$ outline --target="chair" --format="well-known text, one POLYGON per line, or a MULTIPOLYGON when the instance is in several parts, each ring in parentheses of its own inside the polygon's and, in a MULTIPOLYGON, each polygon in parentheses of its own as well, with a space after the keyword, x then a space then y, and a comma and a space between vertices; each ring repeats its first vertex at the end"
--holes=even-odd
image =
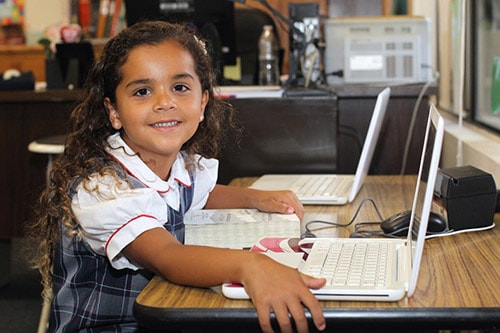
POLYGON ((38 323, 37 333, 43 333, 47 332, 50 314, 50 309, 51 301, 49 300, 44 300, 42 306, 40 317, 39 324, 38 323))
POLYGON ((28 146, 28 150, 33 153, 48 154, 48 162, 46 172, 46 180, 48 184, 50 171, 52 168, 52 163, 53 155, 61 154, 64 150, 64 144, 66 135, 57 135, 53 136, 47 137, 37 140, 32 141, 28 146))
MULTIPOLYGON (((237 54, 240 58, 241 76, 240 85, 258 85, 258 42, 264 25, 272 25, 279 43, 279 38, 275 24, 271 16, 267 13, 256 8, 248 7, 236 7, 234 13, 235 19, 236 39, 236 50, 237 54)), ((283 50, 280 50, 280 68, 281 66, 283 50)))

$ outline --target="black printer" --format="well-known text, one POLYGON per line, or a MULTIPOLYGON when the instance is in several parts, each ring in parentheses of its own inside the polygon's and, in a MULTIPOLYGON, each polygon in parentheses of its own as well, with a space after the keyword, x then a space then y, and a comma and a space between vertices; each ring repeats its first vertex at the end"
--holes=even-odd
POLYGON ((432 211, 439 214, 447 221, 449 229, 454 231, 470 229, 485 228, 493 225, 496 203, 497 189, 492 175, 472 166, 463 166, 461 167, 456 167, 440 169, 437 176, 435 186, 432 211))

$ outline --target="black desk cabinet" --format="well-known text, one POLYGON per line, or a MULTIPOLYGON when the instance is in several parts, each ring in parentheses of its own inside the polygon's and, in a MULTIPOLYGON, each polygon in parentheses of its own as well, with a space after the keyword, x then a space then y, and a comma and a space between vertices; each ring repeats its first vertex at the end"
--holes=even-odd
POLYGON ((48 155, 31 153, 27 150, 29 143, 34 140, 53 135, 67 133, 67 121, 78 96, 78 91, 60 90, 44 92, 18 91, 0 91, 0 144, 2 155, 0 166, 0 197, 1 203, 0 240, 8 239, 22 235, 24 223, 29 217, 29 211, 45 183, 45 173, 48 159, 48 155))
MULTIPOLYGON (((343 86, 334 88, 336 95, 308 97, 291 97, 279 99, 238 99, 230 100, 236 111, 236 118, 243 125, 244 130, 239 147, 231 142, 224 148, 220 157, 219 181, 224 184, 237 177, 256 176, 266 173, 354 173, 356 168, 378 94, 384 87, 343 86)), ((405 147, 414 108, 423 85, 393 86, 387 111, 369 173, 374 175, 397 174, 401 172, 405 147)), ((437 90, 433 87, 425 93, 417 110, 415 125, 410 137, 409 152, 406 163, 405 174, 417 174, 429 106, 429 96, 437 90)))
POLYGON ((304 97, 234 99, 230 101, 234 108, 237 122, 243 127, 239 143, 235 143, 234 136, 230 137, 220 155, 219 182, 225 184, 229 183, 232 179, 244 176, 257 176, 268 173, 331 173, 336 171, 337 151, 337 99, 334 95, 310 98, 304 97))
MULTIPOLYGON (((391 87, 391 95, 388 105, 386 114, 369 172, 370 175, 399 174, 401 170, 406 142, 410 127, 412 116, 418 97, 424 86, 420 84, 391 87)), ((352 86, 344 86, 334 88, 338 95, 339 124, 338 131, 337 159, 338 173, 354 173, 361 152, 361 148, 368 129, 370 119, 377 95, 384 87, 352 86)), ((431 96, 437 94, 437 87, 433 86, 423 92, 422 98, 417 110, 414 128, 410 135, 410 142, 404 174, 416 174, 418 171, 420 155, 422 148, 431 96)))

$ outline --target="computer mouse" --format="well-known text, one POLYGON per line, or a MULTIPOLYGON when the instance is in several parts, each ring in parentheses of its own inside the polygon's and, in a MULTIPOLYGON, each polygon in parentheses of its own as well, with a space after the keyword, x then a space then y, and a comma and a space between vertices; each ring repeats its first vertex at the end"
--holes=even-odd
POLYGON ((393 215, 381 222, 381 229, 385 232, 383 233, 398 236, 402 236, 407 235, 408 228, 410 223, 411 214, 411 210, 406 210, 408 211, 403 211, 393 215))
POLYGON ((431 212, 429 217, 427 229, 427 235, 432 234, 440 233, 448 231, 448 224, 446 220, 440 215, 436 213, 432 212, 431 212))
MULTIPOLYGON (((381 228, 385 234, 390 234, 396 236, 407 236, 411 215, 411 210, 407 210, 396 214, 391 216, 385 220, 381 224, 381 228)), ((447 230, 447 224, 445 220, 437 213, 431 212, 429 218, 427 230, 427 235, 432 234, 443 232, 447 230)))

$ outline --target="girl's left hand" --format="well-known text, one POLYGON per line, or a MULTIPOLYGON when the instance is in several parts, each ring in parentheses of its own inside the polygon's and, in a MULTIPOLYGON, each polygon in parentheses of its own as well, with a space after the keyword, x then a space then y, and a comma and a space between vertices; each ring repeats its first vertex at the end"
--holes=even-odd
POLYGON ((296 214, 301 220, 304 215, 304 207, 293 191, 288 190, 276 191, 264 191, 255 189, 231 186, 217 184, 209 195, 205 209, 219 209, 242 208, 253 208, 265 212, 271 213, 296 214))
POLYGON ((254 208, 266 212, 270 212, 286 214, 291 214, 295 213, 301 220, 304 215, 304 208, 302 204, 293 191, 286 190, 278 191, 266 191, 254 190, 257 192, 253 195, 254 201, 254 208))

